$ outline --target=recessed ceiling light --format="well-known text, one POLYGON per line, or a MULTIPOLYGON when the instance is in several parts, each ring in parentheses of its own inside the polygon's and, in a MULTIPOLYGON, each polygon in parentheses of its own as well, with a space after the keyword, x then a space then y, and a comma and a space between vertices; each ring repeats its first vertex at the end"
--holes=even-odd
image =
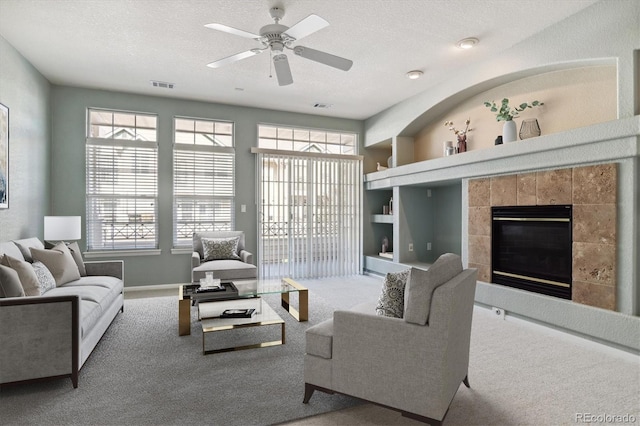
POLYGON ((406 73, 407 78, 412 79, 412 80, 419 79, 423 74, 423 72, 419 70, 413 70, 406 73))
POLYGON ((459 41, 456 44, 457 47, 463 49, 470 49, 474 47, 475 45, 479 43, 479 39, 472 37, 468 38, 466 38, 459 41))

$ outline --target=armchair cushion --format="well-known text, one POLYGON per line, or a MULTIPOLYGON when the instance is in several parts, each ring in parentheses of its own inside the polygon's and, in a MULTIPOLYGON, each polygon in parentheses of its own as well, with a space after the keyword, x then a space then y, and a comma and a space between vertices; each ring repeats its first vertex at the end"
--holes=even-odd
POLYGON ((432 296, 435 289, 448 281, 463 271, 461 259, 459 256, 452 253, 446 253, 441 256, 426 271, 418 268, 411 268, 408 280, 406 285, 404 299, 404 318, 406 322, 422 325, 426 325, 428 321, 431 305, 432 296))
POLYGON ((329 319, 307 329, 306 334, 306 354, 314 355, 326 359, 332 359, 333 319, 329 319))
POLYGON ((404 309, 404 298, 405 288, 410 270, 408 269, 404 271, 392 273, 387 273, 382 288, 382 292, 378 300, 376 311, 377 315, 387 316, 391 317, 402 318, 404 309))
POLYGON ((233 259, 238 260, 242 259, 237 255, 239 241, 240 237, 231 237, 227 238, 202 238, 203 254, 204 261, 233 259))
POLYGON ((193 251, 199 254, 200 259, 204 259, 204 252, 202 242, 202 238, 221 238, 240 237, 238 244, 237 251, 238 253, 243 250, 245 250, 245 243, 244 232, 240 231, 209 231, 207 232, 195 232, 192 239, 193 243, 193 251))

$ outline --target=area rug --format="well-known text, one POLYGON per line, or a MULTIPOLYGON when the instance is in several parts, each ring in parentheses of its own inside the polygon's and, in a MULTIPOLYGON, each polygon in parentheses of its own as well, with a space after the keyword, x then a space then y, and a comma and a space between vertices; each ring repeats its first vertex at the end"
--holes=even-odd
MULTIPOLYGON (((196 309, 192 307, 192 335, 178 336, 177 297, 162 297, 126 300, 124 314, 119 314, 80 372, 78 389, 74 389, 68 378, 3 388, 0 398, 1 424, 110 425, 163 425, 182 424, 235 425, 261 425, 274 424, 353 406, 361 403, 348 397, 317 393, 310 404, 302 404, 304 387, 303 374, 304 333, 307 328, 331 316, 333 309, 317 296, 310 293, 310 321, 298 323, 280 307, 278 296, 266 296, 266 300, 286 322, 286 345, 208 355, 202 355, 202 331, 197 320, 196 309)), ((227 335, 207 336, 207 344, 226 346, 237 339, 256 342, 262 339, 273 340, 279 337, 280 325, 250 329, 234 330, 227 335)))

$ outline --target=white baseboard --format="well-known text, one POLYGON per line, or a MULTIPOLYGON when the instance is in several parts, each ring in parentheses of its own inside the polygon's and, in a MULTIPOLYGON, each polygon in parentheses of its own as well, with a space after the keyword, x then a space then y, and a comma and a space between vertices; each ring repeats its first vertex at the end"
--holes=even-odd
POLYGON ((176 283, 174 284, 160 284, 156 285, 134 286, 124 286, 124 293, 132 292, 147 291, 164 290, 175 289, 177 290, 180 285, 185 285, 190 283, 176 283))
POLYGON ((481 309, 493 317, 497 320, 511 321, 520 325, 531 328, 543 333, 569 341, 586 348, 602 352, 606 354, 619 357, 628 361, 640 363, 640 355, 618 347, 613 346, 605 342, 594 340, 586 336, 576 334, 568 330, 564 330, 545 323, 540 323, 539 321, 515 315, 507 311, 502 311, 502 316, 496 316, 491 307, 481 304, 476 303, 475 307, 481 309))

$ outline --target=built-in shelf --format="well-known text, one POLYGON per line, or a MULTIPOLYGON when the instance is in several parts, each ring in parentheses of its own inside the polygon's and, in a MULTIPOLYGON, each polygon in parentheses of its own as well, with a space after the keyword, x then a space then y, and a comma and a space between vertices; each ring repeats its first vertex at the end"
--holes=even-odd
POLYGON ((637 136, 640 132, 640 115, 629 118, 616 120, 529 139, 505 144, 486 149, 471 151, 460 154, 412 163, 365 175, 365 190, 385 189, 409 185, 440 185, 475 177, 496 175, 508 173, 520 173, 547 167, 561 168, 594 161, 610 161, 638 156, 639 150, 637 136))
POLYGON ((393 215, 391 214, 383 215, 385 214, 375 214, 371 215, 371 222, 374 223, 389 224, 393 224, 393 215))

